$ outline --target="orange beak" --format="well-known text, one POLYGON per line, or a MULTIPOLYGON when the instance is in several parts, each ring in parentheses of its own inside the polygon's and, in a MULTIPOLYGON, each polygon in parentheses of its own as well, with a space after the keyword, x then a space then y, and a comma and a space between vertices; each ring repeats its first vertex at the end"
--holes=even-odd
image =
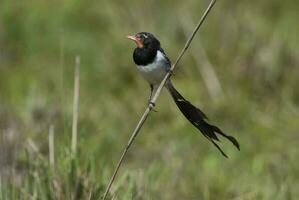
POLYGON ((144 44, 135 36, 130 35, 126 37, 129 38, 127 39, 133 40, 136 44, 138 48, 143 48, 144 46, 144 44))

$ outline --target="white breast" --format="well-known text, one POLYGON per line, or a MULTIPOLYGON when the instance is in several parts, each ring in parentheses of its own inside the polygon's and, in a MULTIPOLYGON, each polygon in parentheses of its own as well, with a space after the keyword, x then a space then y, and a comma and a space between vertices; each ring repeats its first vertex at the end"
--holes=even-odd
POLYGON ((151 84, 156 85, 160 83, 163 79, 167 72, 167 68, 169 67, 165 58, 164 57, 162 52, 158 51, 157 50, 157 54, 155 58, 153 63, 146 65, 138 65, 137 67, 142 76, 151 84))

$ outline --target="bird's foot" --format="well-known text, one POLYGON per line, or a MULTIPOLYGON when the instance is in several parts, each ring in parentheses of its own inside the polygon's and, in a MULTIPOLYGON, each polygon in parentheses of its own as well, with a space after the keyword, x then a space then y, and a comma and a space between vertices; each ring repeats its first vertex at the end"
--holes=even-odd
POLYGON ((174 75, 174 71, 170 68, 168 69, 167 70, 167 74, 168 72, 171 76, 174 75))
POLYGON ((154 109, 155 105, 155 103, 151 101, 149 101, 149 105, 150 109, 154 111, 155 112, 156 112, 158 111, 154 109))

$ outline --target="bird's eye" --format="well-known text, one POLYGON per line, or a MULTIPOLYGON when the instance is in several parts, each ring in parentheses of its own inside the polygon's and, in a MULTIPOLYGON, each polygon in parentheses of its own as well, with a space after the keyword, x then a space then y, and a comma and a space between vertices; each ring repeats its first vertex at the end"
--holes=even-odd
POLYGON ((149 37, 145 34, 139 34, 138 37, 139 38, 142 40, 144 40, 148 38, 149 37))

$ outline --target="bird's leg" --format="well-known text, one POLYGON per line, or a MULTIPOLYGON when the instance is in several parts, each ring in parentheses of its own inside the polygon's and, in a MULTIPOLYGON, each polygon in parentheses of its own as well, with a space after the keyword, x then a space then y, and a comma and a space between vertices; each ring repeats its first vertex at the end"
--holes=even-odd
POLYGON ((156 112, 158 112, 154 109, 153 108, 155 107, 155 103, 153 102, 152 101, 152 97, 154 89, 154 87, 151 83, 150 85, 150 94, 149 98, 148 103, 152 108, 153 111, 156 112))
POLYGON ((150 84, 150 95, 148 101, 150 104, 153 93, 153 90, 154 88, 152 84, 150 84))

